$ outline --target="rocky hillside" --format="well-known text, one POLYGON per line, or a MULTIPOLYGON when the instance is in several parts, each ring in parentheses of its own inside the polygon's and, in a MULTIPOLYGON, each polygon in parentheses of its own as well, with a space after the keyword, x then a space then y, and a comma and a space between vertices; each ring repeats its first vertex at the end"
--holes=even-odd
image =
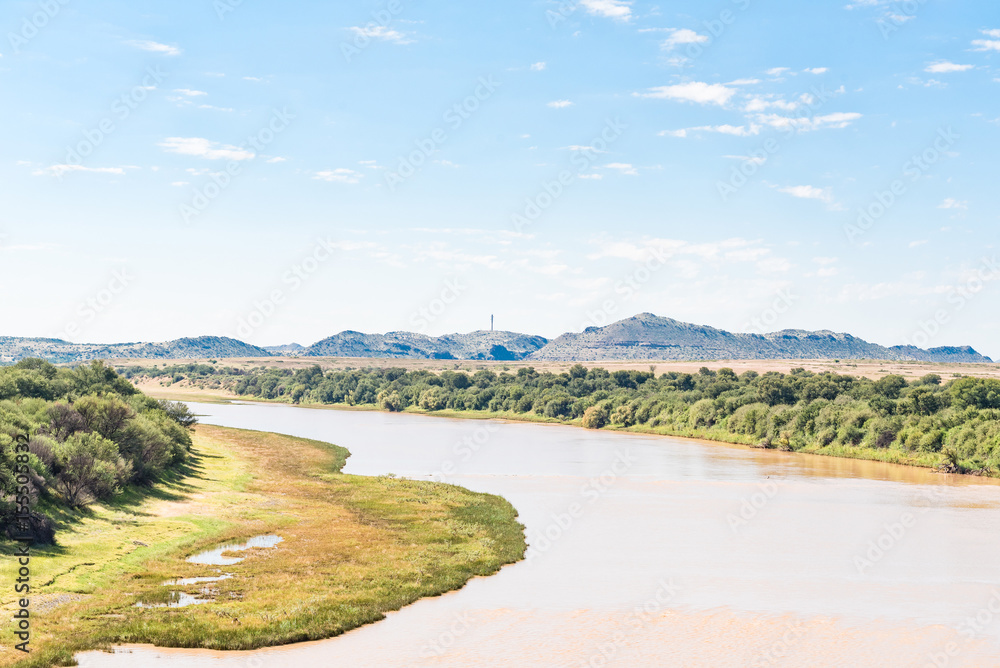
POLYGON ((912 346, 887 348, 846 334, 823 331, 786 330, 762 335, 729 332, 706 326, 695 325, 645 313, 600 328, 592 327, 581 333, 569 333, 556 338, 529 358, 540 360, 619 360, 626 359, 647 360, 808 359, 870 359, 976 363, 993 361, 969 347, 921 349, 912 346))
POLYGON ((271 355, 264 349, 230 338, 206 336, 159 343, 77 344, 57 339, 0 337, 0 363, 11 363, 27 357, 39 357, 55 363, 64 363, 103 359, 141 358, 146 359, 202 359, 236 357, 267 357, 271 355))
POLYGON ((164 343, 75 344, 55 339, 0 338, 0 364, 13 362, 26 357, 40 357, 57 363, 104 359, 140 358, 153 359, 212 359, 280 356, 486 360, 555 360, 559 361, 787 359, 857 359, 965 363, 988 363, 993 361, 967 346, 924 349, 911 346, 883 347, 846 334, 823 331, 786 330, 762 335, 734 333, 644 313, 603 327, 591 327, 580 333, 567 333, 553 340, 511 332, 483 331, 434 337, 407 331, 373 335, 348 330, 307 347, 296 344, 261 348, 227 337, 186 338, 164 343))
POLYGON ((544 337, 526 335, 510 332, 484 331, 435 337, 409 332, 391 332, 384 335, 346 331, 316 343, 303 351, 302 356, 345 357, 412 358, 482 360, 517 360, 524 359, 544 346, 548 341, 544 337))

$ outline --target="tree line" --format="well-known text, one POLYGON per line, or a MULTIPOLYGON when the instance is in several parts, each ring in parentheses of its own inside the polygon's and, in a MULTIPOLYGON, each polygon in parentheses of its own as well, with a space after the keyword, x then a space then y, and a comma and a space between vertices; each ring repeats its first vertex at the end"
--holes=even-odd
POLYGON ((943 378, 935 373, 910 381, 896 374, 875 380, 830 372, 816 373, 794 368, 789 374, 748 372, 738 375, 731 369, 702 369, 696 373, 592 369, 578 364, 563 373, 539 372, 529 367, 510 372, 410 371, 400 368, 372 368, 324 372, 318 365, 296 370, 268 368, 241 370, 205 365, 185 365, 156 369, 129 369, 126 375, 145 374, 225 388, 243 396, 292 402, 376 407, 388 411, 474 411, 511 418, 549 419, 574 423, 593 429, 630 428, 669 434, 698 436, 790 451, 823 451, 850 456, 896 452, 925 462, 940 461, 947 470, 989 474, 1000 468, 1000 380, 974 377, 943 378))
POLYGON ((19 506, 29 505, 31 531, 38 542, 51 542, 55 528, 47 513, 63 508, 76 509, 94 501, 113 498, 131 485, 148 485, 187 459, 192 444, 188 429, 197 421, 184 404, 157 401, 139 392, 129 381, 99 361, 72 369, 58 367, 39 359, 26 359, 12 366, 0 367, 0 531, 12 537, 19 506))

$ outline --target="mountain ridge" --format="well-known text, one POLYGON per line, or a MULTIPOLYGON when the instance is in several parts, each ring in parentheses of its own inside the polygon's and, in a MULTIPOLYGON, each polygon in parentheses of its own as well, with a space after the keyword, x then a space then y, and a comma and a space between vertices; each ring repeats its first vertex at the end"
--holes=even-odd
POLYGON ((402 331, 374 334, 346 330, 305 347, 296 343, 261 348, 229 337, 204 336, 157 343, 77 344, 53 338, 0 337, 0 363, 11 363, 27 357, 40 357, 56 363, 80 362, 95 359, 163 359, 262 358, 279 356, 526 361, 701 360, 774 359, 870 359, 875 360, 970 363, 994 363, 969 346, 945 346, 923 349, 910 345, 885 347, 848 334, 825 330, 813 331, 790 329, 767 333, 734 333, 704 325, 696 325, 646 312, 600 327, 589 327, 580 332, 569 332, 550 340, 543 337, 512 332, 483 330, 438 336, 402 331))

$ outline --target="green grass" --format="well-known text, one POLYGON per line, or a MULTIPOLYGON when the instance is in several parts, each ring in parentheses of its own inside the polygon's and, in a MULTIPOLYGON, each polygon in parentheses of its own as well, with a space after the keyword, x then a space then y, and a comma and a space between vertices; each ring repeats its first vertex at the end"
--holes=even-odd
MULTIPOLYGON (((149 490, 133 490, 113 504, 94 505, 89 511, 59 515, 58 546, 33 549, 32 579, 41 586, 32 596, 40 604, 65 593, 84 596, 33 617, 32 654, 27 658, 11 649, 0 650, 0 666, 70 665, 74 652, 122 643, 153 643, 161 646, 243 650, 330 637, 383 618, 384 614, 426 596, 437 595, 463 586, 471 577, 495 573, 501 566, 523 559, 526 542, 514 508, 501 498, 438 483, 340 474, 349 453, 345 449, 320 442, 273 434, 200 426, 195 435, 194 459, 182 473, 149 490), (162 583, 173 578, 214 575, 212 568, 185 562, 187 555, 225 543, 272 532, 285 538, 276 548, 241 553, 247 560, 222 569, 235 577, 211 585, 216 588, 213 603, 180 609, 139 609, 134 603, 164 600, 170 590, 196 594, 203 585, 162 587, 162 583)), ((13 570, 9 559, 0 570, 2 581, 11 581, 13 570)), ((6 611, 13 608, 13 596, 5 591, 0 602, 6 611)), ((10 625, 0 631, 0 643, 11 646, 10 625)), ((0 548, 8 554, 14 547, 4 543, 0 548)))

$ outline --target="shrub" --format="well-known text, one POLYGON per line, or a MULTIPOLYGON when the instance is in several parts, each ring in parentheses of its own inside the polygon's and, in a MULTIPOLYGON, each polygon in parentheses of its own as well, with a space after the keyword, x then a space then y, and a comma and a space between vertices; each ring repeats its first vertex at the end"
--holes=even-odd
POLYGON ((596 405, 589 408, 585 411, 582 419, 582 423, 585 428, 592 429, 600 429, 609 423, 609 410, 603 405, 596 405))

